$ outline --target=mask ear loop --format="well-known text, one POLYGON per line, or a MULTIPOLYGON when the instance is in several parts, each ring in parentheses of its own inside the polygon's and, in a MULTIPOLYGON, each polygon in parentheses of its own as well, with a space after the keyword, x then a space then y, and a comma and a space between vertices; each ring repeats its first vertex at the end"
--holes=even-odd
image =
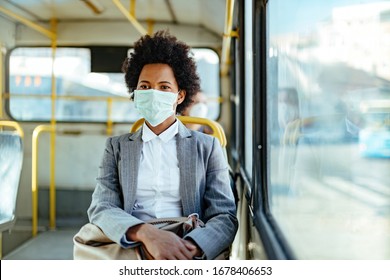
MULTIPOLYGON (((179 93, 183 90, 181 89, 179 89, 179 90, 177 93, 179 97, 179 93)), ((183 99, 180 103, 184 102, 185 96, 185 95, 182 97, 183 99)), ((177 101, 179 102, 180 100, 180 96, 177 101)), ((179 103, 178 104, 179 106, 179 103)))
POLYGON ((130 101, 134 101, 134 92, 131 92, 129 97, 130 101))
POLYGON ((133 88, 132 92, 129 93, 129 97, 130 101, 134 101, 135 94, 134 91, 136 89, 133 88))

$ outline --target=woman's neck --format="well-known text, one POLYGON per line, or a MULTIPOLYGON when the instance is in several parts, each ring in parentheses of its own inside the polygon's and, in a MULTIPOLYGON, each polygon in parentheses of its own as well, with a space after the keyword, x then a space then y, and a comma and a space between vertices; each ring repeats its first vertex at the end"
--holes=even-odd
POLYGON ((152 126, 146 121, 146 125, 150 128, 151 131, 157 135, 159 135, 167 129, 176 121, 176 116, 174 115, 172 115, 169 117, 164 121, 160 124, 154 127, 152 126))

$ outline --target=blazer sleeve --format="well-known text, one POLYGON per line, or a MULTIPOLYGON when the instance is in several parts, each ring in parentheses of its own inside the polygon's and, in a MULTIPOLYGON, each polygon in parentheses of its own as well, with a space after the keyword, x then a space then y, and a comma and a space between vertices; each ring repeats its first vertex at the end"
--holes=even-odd
POLYGON ((97 179, 97 184, 92 196, 92 201, 88 211, 88 215, 90 222, 101 228, 108 238, 121 245, 121 239, 129 228, 143 222, 125 211, 124 206, 122 189, 119 174, 118 164, 119 156, 118 148, 113 146, 118 146, 119 144, 116 138, 108 138, 106 144, 102 160, 99 169, 99 173, 97 179))
POLYGON ((203 250, 207 259, 213 259, 224 250, 228 248, 232 243, 238 228, 238 221, 236 217, 236 207, 233 193, 230 184, 230 180, 228 170, 227 161, 224 156, 222 149, 217 139, 213 138, 212 148, 206 162, 206 184, 203 199, 203 213, 202 218, 205 223, 205 227, 196 229, 188 234, 185 238, 190 238, 196 242, 199 247, 203 250))

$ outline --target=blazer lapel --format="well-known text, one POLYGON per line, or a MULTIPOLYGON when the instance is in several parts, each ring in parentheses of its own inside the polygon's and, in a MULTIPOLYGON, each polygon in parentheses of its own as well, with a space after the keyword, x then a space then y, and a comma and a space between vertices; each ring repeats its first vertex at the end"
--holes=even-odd
POLYGON ((198 205, 196 197, 196 164, 196 156, 197 152, 195 142, 194 144, 194 139, 188 129, 178 120, 179 124, 179 131, 177 137, 177 152, 178 160, 180 171, 180 193, 182 201, 183 213, 186 216, 196 212, 196 205, 198 205))
POLYGON ((141 137, 142 133, 141 134, 142 128, 137 131, 129 136, 129 141, 126 141, 123 146, 124 147, 121 153, 122 161, 123 159, 122 174, 122 183, 124 187, 123 191, 124 193, 128 192, 130 200, 128 206, 131 208, 126 210, 131 213, 135 200, 137 186, 139 165, 140 165, 140 160, 143 142, 141 137))

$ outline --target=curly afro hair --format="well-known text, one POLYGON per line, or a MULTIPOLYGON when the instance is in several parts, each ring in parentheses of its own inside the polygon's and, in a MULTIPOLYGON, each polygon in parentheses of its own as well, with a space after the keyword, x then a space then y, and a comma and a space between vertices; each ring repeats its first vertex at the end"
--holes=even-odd
POLYGON ((135 42, 134 46, 134 50, 127 59, 123 62, 122 70, 125 74, 125 82, 130 93, 132 93, 136 88, 141 71, 146 64, 160 63, 169 65, 172 69, 180 90, 185 90, 186 94, 184 101, 177 106, 176 110, 179 115, 193 102, 193 98, 200 89, 200 79, 197 73, 196 64, 190 53, 190 47, 183 42, 177 40, 175 36, 170 35, 168 31, 158 31, 153 36, 145 35, 135 42))

